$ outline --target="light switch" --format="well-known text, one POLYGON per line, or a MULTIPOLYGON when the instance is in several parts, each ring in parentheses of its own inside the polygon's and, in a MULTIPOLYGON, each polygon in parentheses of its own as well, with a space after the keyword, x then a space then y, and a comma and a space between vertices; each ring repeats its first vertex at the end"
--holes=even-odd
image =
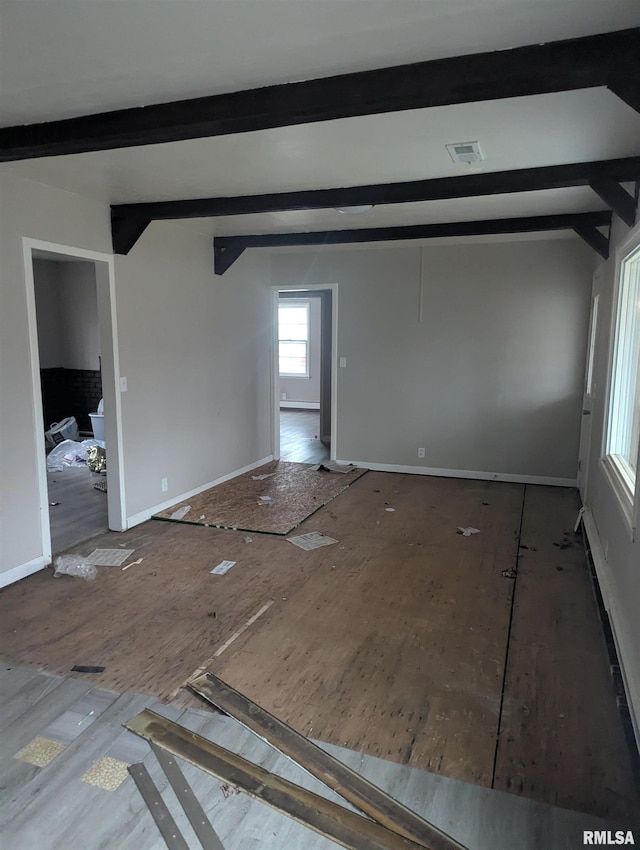
POLYGON ((347 364, 347 358, 345 357, 341 357, 340 356, 339 361, 340 368, 346 368, 347 364))

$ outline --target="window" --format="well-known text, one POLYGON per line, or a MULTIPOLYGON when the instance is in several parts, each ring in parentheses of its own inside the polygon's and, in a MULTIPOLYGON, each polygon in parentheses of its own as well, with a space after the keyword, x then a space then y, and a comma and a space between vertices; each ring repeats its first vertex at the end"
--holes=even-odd
POLYGON ((621 262, 619 268, 617 302, 606 442, 606 460, 609 473, 627 516, 631 520, 633 512, 633 497, 635 492, 640 438, 640 239, 636 238, 621 262))
POLYGON ((279 365, 279 376, 309 377, 308 363, 309 331, 309 301, 288 301, 279 304, 278 309, 279 365))

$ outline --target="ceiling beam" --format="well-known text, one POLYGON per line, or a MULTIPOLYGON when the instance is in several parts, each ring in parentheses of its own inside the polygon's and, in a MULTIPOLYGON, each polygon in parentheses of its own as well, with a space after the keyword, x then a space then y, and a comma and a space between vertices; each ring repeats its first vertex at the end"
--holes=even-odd
POLYGON ((578 224, 573 228, 576 233, 579 236, 605 260, 609 258, 609 237, 602 234, 595 226, 578 224))
POLYGON ((588 185, 594 180, 622 182, 630 182, 640 179, 640 155, 620 159, 586 162, 490 172, 470 172, 463 175, 412 181, 253 195, 203 198, 113 205, 112 210, 123 218, 130 217, 163 220, 345 207, 366 204, 394 204, 582 186, 588 185))
POLYGON ((580 38, 422 62, 186 100, 120 110, 43 123, 0 128, 0 162, 170 142, 372 114, 524 96, 608 85, 635 108, 635 98, 627 93, 635 85, 633 74, 640 60, 640 27, 580 38))
POLYGON ((636 218, 636 199, 620 185, 617 181, 606 178, 595 178, 589 181, 589 185, 610 208, 630 227, 634 226, 636 218))
POLYGON ((552 215, 420 225, 311 232, 229 236, 214 237, 215 274, 223 274, 246 248, 257 247, 322 246, 340 244, 363 243, 444 237, 469 236, 546 231, 565 229, 592 229, 611 225, 611 211, 552 215))

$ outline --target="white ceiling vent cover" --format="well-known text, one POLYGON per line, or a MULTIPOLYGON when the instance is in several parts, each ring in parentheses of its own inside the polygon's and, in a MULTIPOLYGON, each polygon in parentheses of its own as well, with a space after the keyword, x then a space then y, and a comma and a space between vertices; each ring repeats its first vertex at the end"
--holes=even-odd
POLYGON ((453 162, 457 163, 468 164, 474 163, 482 161, 484 157, 480 149, 478 141, 467 141, 457 143, 447 144, 446 147, 453 162))

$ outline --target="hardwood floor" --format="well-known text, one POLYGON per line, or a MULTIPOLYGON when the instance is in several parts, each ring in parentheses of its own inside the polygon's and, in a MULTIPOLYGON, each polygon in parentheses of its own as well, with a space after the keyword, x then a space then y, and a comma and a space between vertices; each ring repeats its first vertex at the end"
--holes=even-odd
POLYGON ((281 460, 302 463, 321 463, 329 459, 330 454, 329 447, 324 445, 320 440, 320 411, 305 409, 301 410, 282 408, 280 412, 280 440, 281 460))
POLYGON ((74 548, 83 555, 95 548, 130 547, 142 562, 125 571, 101 567, 95 583, 67 577, 55 580, 47 569, 4 589, 0 597, 0 642, 5 659, 63 675, 75 664, 104 665, 105 671, 83 679, 91 686, 146 693, 171 701, 194 672, 205 666, 305 735, 388 761, 604 817, 628 817, 639 805, 580 538, 571 532, 579 503, 575 491, 558 488, 368 472, 294 532, 321 531, 339 542, 305 553, 282 537, 152 521, 121 534, 109 533, 74 548), (209 574, 224 558, 236 562, 224 576, 209 574), (458 526, 478 527, 481 533, 466 537, 455 533, 458 526))
MULTIPOLYGON (((93 687, 85 681, 63 677, 51 677, 25 668, 0 669, 0 766, 2 790, 0 817, 4 846, 9 850, 165 850, 166 846, 132 779, 125 771, 127 764, 144 763, 159 790, 189 848, 201 846, 147 742, 128 731, 120 725, 147 707, 275 773, 341 805, 342 799, 232 719, 205 709, 180 710, 154 701, 153 697, 132 693, 120 695, 93 687), (24 748, 35 740, 56 745, 40 767, 25 760, 24 748), (122 783, 112 777, 116 770, 121 770, 122 783), (88 783, 90 770, 98 785, 88 783)), ((323 748, 472 850, 562 850, 582 846, 582 831, 630 828, 628 823, 606 821, 451 779, 322 742, 323 748)), ((217 779, 178 759, 181 769, 226 850, 334 850, 338 845, 245 795, 236 793, 217 779)))
POLYGON ((92 488, 93 481, 98 480, 98 476, 93 475, 88 468, 79 468, 67 467, 60 471, 47 473, 50 524, 52 543, 52 551, 54 555, 64 551, 74 545, 108 529, 107 493, 92 488))

